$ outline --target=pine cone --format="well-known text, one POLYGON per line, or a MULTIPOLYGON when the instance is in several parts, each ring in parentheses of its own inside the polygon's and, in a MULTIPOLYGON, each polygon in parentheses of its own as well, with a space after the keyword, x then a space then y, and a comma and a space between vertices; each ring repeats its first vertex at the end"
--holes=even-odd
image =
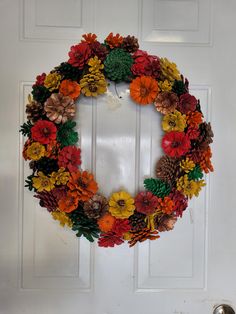
POLYGON ((173 185, 177 175, 179 176, 179 173, 181 170, 179 166, 179 160, 177 159, 172 158, 166 155, 164 156, 162 156, 157 163, 156 168, 156 174, 158 178, 164 181, 166 181, 170 184, 173 185))
POLYGON ((128 218, 130 223, 131 229, 132 231, 136 231, 141 230, 147 227, 147 222, 145 222, 146 215, 142 213, 138 212, 135 212, 133 215, 128 218))
POLYGON ((128 35, 128 36, 123 39, 123 41, 122 46, 124 50, 130 53, 132 53, 138 50, 139 46, 138 39, 136 37, 128 35))
POLYGON ((213 142, 213 139, 212 139, 214 136, 211 126, 210 122, 207 123, 205 122, 199 126, 200 134, 199 138, 197 139, 198 143, 198 147, 203 150, 206 150, 209 145, 213 142))
POLYGON ((38 160, 33 163, 33 168, 31 168, 35 171, 41 171, 46 175, 47 175, 55 171, 55 172, 58 171, 59 167, 57 163, 57 160, 52 159, 45 157, 42 158, 38 160))
POLYGON ((109 52, 106 46, 102 44, 101 44, 97 41, 93 43, 90 45, 91 51, 92 49, 92 54, 93 56, 97 56, 101 61, 104 61, 109 52))
POLYGON ((63 76, 63 79, 70 79, 70 80, 79 82, 80 79, 82 75, 82 71, 77 67, 75 67, 70 64, 66 62, 64 62, 59 65, 59 66, 55 68, 55 71, 59 73, 63 76))
POLYGON ((171 189, 169 184, 166 182, 159 179, 149 178, 148 178, 144 180, 144 185, 145 189, 146 189, 151 192, 155 195, 161 198, 165 197, 165 196, 169 195, 171 189))
POLYGON ((53 192, 51 190, 50 192, 42 191, 43 192, 38 192, 34 197, 39 199, 40 201, 39 203, 41 207, 43 207, 47 208, 48 211, 51 212, 56 210, 58 206, 58 201, 55 196, 53 192))
POLYGON ((158 94, 156 99, 154 103, 156 107, 157 111, 159 111, 163 114, 167 114, 173 112, 176 108, 178 104, 178 97, 175 93, 171 92, 162 92, 158 94))
POLYGON ((181 95, 189 92, 189 87, 188 89, 189 83, 187 79, 184 80, 184 78, 182 74, 181 76, 181 80, 175 80, 172 88, 172 92, 176 93, 179 97, 181 95))
POLYGON ((51 94, 49 90, 44 86, 40 85, 34 85, 32 88, 32 93, 34 100, 40 103, 44 103, 51 94))
POLYGON ((98 195, 94 195, 90 200, 85 203, 84 204, 84 213, 90 218, 98 219, 99 218, 107 211, 108 211, 108 202, 106 198, 104 196, 97 194, 98 195))
POLYGON ((95 219, 88 218, 84 213, 82 206, 82 204, 79 204, 78 208, 70 213, 68 215, 71 220, 73 224, 72 226, 72 230, 76 232, 76 236, 79 237, 84 236, 85 238, 91 242, 94 242, 94 238, 98 238, 99 236, 99 228, 95 219))
POLYGON ((144 228, 144 229, 137 231, 134 232, 130 231, 132 239, 128 242, 130 247, 134 246, 137 242, 143 242, 148 239, 151 240, 157 240, 155 239, 159 238, 158 231, 152 231, 148 228, 144 228))
POLYGON ((118 48, 113 50, 112 50, 107 57, 104 63, 107 76, 110 80, 118 82, 123 81, 127 81, 131 75, 131 66, 133 62, 133 60, 130 54, 124 51, 123 49, 118 48))
POLYGON ((42 104, 38 102, 33 100, 34 101, 30 101, 26 106, 26 109, 27 119, 34 123, 35 122, 40 119, 41 119, 44 114, 45 114, 43 105, 42 104))
POLYGON ((159 232, 169 231, 173 229, 174 227, 175 222, 176 224, 177 218, 175 216, 171 215, 163 215, 160 217, 158 216, 157 215, 154 224, 155 222, 155 228, 158 229, 159 232))

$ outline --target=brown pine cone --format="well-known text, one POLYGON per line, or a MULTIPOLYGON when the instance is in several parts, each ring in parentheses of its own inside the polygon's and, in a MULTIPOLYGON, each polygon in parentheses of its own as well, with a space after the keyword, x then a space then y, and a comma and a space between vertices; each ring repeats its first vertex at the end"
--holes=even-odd
POLYGON ((26 109, 27 119, 34 123, 35 122, 41 118, 43 117, 41 116, 45 114, 43 105, 40 103, 34 100, 32 100, 26 105, 26 109))
POLYGON ((161 180, 166 181, 172 185, 173 185, 174 182, 177 176, 181 175, 180 174, 181 169, 179 165, 179 160, 177 159, 172 158, 166 155, 164 156, 162 156, 157 163, 156 168, 156 176, 161 179, 161 180))
POLYGON ((160 232, 169 231, 173 229, 175 224, 177 220, 177 218, 172 215, 163 215, 161 216, 156 216, 155 222, 155 228, 160 232))
POLYGON ((137 242, 143 242, 148 239, 150 240, 154 240, 160 237, 157 230, 151 231, 151 229, 149 228, 145 228, 139 231, 133 232, 131 230, 131 240, 128 242, 130 247, 134 246, 137 242))
POLYGON ((128 36, 123 39, 123 41, 122 46, 124 50, 130 53, 132 53, 138 50, 139 46, 138 39, 136 37, 128 35, 128 36))
POLYGON ((85 203, 84 204, 84 213, 88 216, 86 217, 97 219, 101 217, 108 209, 108 203, 107 199, 103 196, 98 194, 95 194, 90 200, 85 203))
POLYGON ((166 91, 158 94, 156 99, 154 103, 156 107, 157 111, 159 111, 163 114, 167 114, 172 112, 176 109, 179 100, 177 95, 175 93, 166 91))
POLYGON ((198 143, 198 147, 203 150, 206 150, 209 145, 213 142, 213 139, 212 139, 214 136, 211 126, 210 122, 207 123, 205 122, 199 126, 200 134, 199 138, 197 139, 198 143))
POLYGON ((136 212, 131 216, 130 215, 129 220, 131 228, 132 231, 136 231, 141 230, 147 227, 147 222, 145 222, 146 215, 142 213, 138 212, 136 212))

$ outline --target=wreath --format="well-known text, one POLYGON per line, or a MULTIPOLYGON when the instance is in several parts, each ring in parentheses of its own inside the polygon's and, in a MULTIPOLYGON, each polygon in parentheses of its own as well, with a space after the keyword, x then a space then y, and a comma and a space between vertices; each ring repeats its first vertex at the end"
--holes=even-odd
POLYGON ((33 173, 27 177, 25 186, 34 191, 41 207, 45 207, 55 220, 59 221, 61 226, 67 226, 76 232, 77 237, 83 236, 92 243, 98 237, 98 245, 102 247, 114 247, 128 241, 130 247, 141 241, 158 239, 161 232, 172 230, 176 222, 187 208, 188 200, 197 195, 205 184, 203 178, 204 174, 214 170, 211 161, 212 152, 209 146, 212 142, 213 134, 210 123, 205 122, 199 100, 189 93, 189 83, 180 73, 175 63, 170 62, 167 58, 160 58, 139 49, 138 39, 133 36, 124 37, 110 33, 103 43, 98 42, 96 34, 83 34, 81 42, 70 48, 68 61, 62 63, 47 74, 43 73, 37 77, 26 105, 27 122, 21 126, 20 132, 27 137, 23 150, 23 158, 30 161, 29 166, 33 173), (98 185, 92 173, 81 169, 81 149, 77 146, 78 134, 75 130, 76 124, 73 120, 76 112, 76 102, 81 94, 87 97, 96 97, 107 92, 107 88, 111 81, 116 82, 130 82, 130 98, 140 106, 153 105, 162 116, 162 127, 164 134, 161 143, 164 154, 157 162, 155 172, 156 178, 144 178, 144 189, 133 196, 124 190, 115 192, 108 198, 98 192, 98 185))

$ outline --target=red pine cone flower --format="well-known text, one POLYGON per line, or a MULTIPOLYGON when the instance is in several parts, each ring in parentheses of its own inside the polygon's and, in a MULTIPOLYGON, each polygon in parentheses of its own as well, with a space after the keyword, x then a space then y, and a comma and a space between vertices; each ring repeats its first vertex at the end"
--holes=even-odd
POLYGON ((114 247, 115 245, 119 245, 123 243, 124 242, 120 237, 120 236, 115 234, 115 233, 111 231, 112 232, 104 233, 100 234, 100 236, 98 240, 98 245, 101 247, 114 247))
POLYGON ((137 50, 132 56, 134 60, 134 63, 131 68, 132 73, 136 76, 143 76, 141 75, 151 76, 158 79, 161 68, 160 67, 160 62, 158 57, 150 55, 145 51, 141 50, 137 50))
POLYGON ((71 47, 71 49, 68 54, 69 56, 69 58, 68 63, 75 67, 77 67, 80 69, 82 69, 84 65, 90 57, 91 55, 91 51, 90 47, 87 42, 83 42, 79 44, 71 47))
POLYGON ((180 95, 180 99, 179 103, 178 108, 181 113, 186 114, 190 111, 195 111, 196 109, 197 103, 197 99, 193 96, 187 93, 180 95))
POLYGON ((191 140, 197 139, 200 134, 200 132, 198 128, 194 127, 191 127, 187 129, 187 133, 186 134, 189 138, 191 140))
POLYGON ((188 136, 183 132, 178 132, 172 131, 165 134, 162 140, 162 147, 165 154, 171 157, 176 158, 180 157, 186 154, 189 150, 191 146, 191 144, 188 136))
POLYGON ((187 208, 188 204, 188 199, 179 191, 175 189, 170 193, 169 197, 173 200, 174 204, 173 212, 175 212, 175 214, 178 218, 178 216, 182 217, 182 215, 183 211, 187 208))
POLYGON ((42 144, 49 144, 51 140, 55 140, 56 138, 57 133, 57 129, 54 123, 46 120, 38 120, 35 124, 31 129, 31 136, 33 140, 38 142, 42 144))
POLYGON ((70 172, 76 172, 78 169, 78 165, 82 164, 81 163, 81 150, 75 146, 65 146, 60 152, 58 158, 58 166, 61 167, 67 168, 70 172))
POLYGON ((147 215, 152 214, 157 210, 158 201, 158 197, 154 195, 150 192, 140 192, 136 195, 135 200, 135 206, 137 211, 147 215))
POLYGON ((121 236, 125 233, 129 231, 131 228, 131 226, 129 224, 129 220, 127 219, 116 219, 114 224, 112 230, 115 234, 121 236))
POLYGON ((86 201, 90 199, 97 191, 98 190, 98 186, 94 178, 93 174, 90 173, 86 171, 78 171, 76 172, 72 172, 69 181, 67 185, 72 191, 76 191, 80 200, 85 202, 86 201))
POLYGON ((37 76, 36 79, 36 81, 34 85, 32 86, 40 85, 44 85, 44 81, 46 77, 46 73, 42 73, 42 74, 37 76))

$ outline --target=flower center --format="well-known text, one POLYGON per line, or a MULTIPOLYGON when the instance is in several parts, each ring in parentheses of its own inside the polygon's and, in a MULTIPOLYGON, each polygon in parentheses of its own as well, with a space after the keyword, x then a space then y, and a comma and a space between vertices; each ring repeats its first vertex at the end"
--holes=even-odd
POLYGON ((122 199, 117 202, 119 206, 123 207, 124 205, 125 207, 125 201, 122 199))
POLYGON ((175 127, 176 125, 177 124, 173 121, 169 121, 169 125, 175 127))
POLYGON ((140 93, 141 97, 146 97, 148 93, 148 92, 147 88, 143 86, 143 87, 140 88, 140 93))
POLYGON ((97 90, 97 86, 94 84, 93 84, 89 86, 89 90, 92 92, 96 92, 97 90))
POLYGON ((46 137, 49 136, 50 132, 51 131, 47 128, 43 128, 42 131, 45 137, 46 135, 46 137))
POLYGON ((144 205, 149 205, 150 203, 148 199, 144 199, 143 202, 144 205))
POLYGON ((176 148, 180 146, 180 142, 176 141, 177 142, 174 142, 170 145, 174 148, 176 148))
POLYGON ((80 177, 77 182, 78 182, 78 185, 84 189, 88 188, 87 187, 87 185, 80 177))

